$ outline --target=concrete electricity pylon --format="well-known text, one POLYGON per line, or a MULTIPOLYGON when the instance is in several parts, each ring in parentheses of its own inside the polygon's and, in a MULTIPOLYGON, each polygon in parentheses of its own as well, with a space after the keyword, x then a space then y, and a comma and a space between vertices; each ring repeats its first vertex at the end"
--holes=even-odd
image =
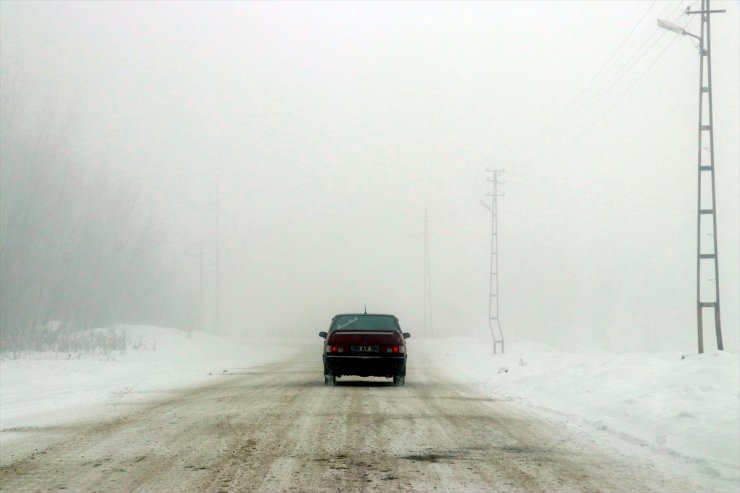
POLYGON ((431 297, 430 262, 429 243, 428 218, 428 214, 426 208, 424 219, 425 223, 424 230, 424 265, 425 269, 424 280, 425 284, 424 317, 424 334, 433 338, 432 308, 431 297))
POLYGON ((700 58, 698 144, 698 177, 697 224, 696 293, 698 352, 702 354, 704 350, 703 335, 704 309, 712 309, 718 350, 723 350, 720 313, 720 287, 718 259, 717 210, 715 186, 714 131, 712 97, 710 15, 714 13, 722 13, 726 10, 711 10, 709 0, 702 0, 701 9, 697 11, 685 10, 687 15, 699 14, 701 18, 701 32, 699 37, 690 33, 681 26, 658 19, 658 26, 674 32, 697 39, 700 58))
POLYGON ((490 204, 484 201, 480 201, 482 206, 491 211, 491 241, 490 258, 489 307, 489 326, 493 343, 493 353, 497 354, 497 348, 500 344, 501 349, 501 353, 504 353, 504 339, 501 326, 499 314, 499 273, 498 266, 499 262, 498 239, 498 211, 497 198, 503 195, 498 193, 498 177, 506 170, 496 170, 488 169, 487 172, 493 174, 486 179, 492 183, 492 190, 486 194, 491 200, 490 204))

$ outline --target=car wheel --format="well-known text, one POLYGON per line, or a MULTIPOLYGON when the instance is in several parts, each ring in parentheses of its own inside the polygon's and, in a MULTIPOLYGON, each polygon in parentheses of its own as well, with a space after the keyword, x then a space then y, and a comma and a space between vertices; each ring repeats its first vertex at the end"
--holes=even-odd
POLYGON ((325 377, 324 384, 330 386, 336 386, 336 376, 326 374, 325 377))
POLYGON ((401 386, 405 385, 405 375, 397 375, 393 377, 393 382, 395 386, 401 386))

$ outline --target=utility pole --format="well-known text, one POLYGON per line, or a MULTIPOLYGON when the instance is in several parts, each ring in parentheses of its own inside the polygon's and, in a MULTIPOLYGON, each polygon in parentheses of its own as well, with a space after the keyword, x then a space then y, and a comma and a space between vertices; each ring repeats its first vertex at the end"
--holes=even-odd
POLYGON ((726 10, 711 10, 709 0, 702 0, 701 10, 691 12, 690 7, 686 9, 686 15, 700 14, 701 18, 701 26, 700 37, 690 33, 681 26, 658 19, 658 25, 665 29, 697 39, 700 58, 698 143, 697 218, 696 296, 698 352, 704 353, 703 328, 704 309, 712 309, 718 350, 723 350, 720 310, 720 287, 718 255, 717 210, 715 181, 714 134, 712 95, 710 16, 715 13, 724 13, 726 10), (708 237, 711 241, 701 240, 708 237))
POLYGON ((498 262, 499 258, 498 243, 498 211, 497 198, 504 195, 498 193, 498 177, 506 171, 489 169, 486 172, 493 174, 486 179, 492 183, 492 191, 487 193, 487 197, 491 197, 490 205, 486 201, 481 201, 481 205, 491 211, 491 235, 489 295, 489 326, 491 333, 493 344, 493 353, 497 354, 497 348, 500 344, 501 349, 501 353, 504 353, 504 339, 501 326, 499 314, 499 277, 498 262))
POLYGON ((424 277, 425 287, 424 314, 424 333, 430 337, 433 337, 432 309, 431 298, 430 264, 429 242, 428 221, 428 213, 426 208, 424 219, 425 223, 424 230, 424 242, 425 246, 424 251, 424 261, 425 273, 424 277))
POLYGON ((198 330, 205 333, 205 254, 203 240, 201 235, 199 254, 199 283, 198 296, 199 300, 198 319, 198 330))
POLYGON ((712 99, 710 17, 712 13, 725 12, 711 10, 709 0, 703 0, 701 11, 686 11, 686 15, 701 14, 700 59, 699 119, 698 132, 698 195, 697 218, 697 310, 698 352, 703 353, 703 317, 705 308, 713 309, 717 346, 719 350, 723 350, 720 314, 720 286, 718 261, 717 212, 716 208, 713 109, 712 99), (702 282, 711 271, 714 267, 714 293, 711 297, 711 289, 706 289, 702 282), (703 233, 708 233, 712 238, 711 249, 701 243, 703 233), (708 157, 703 151, 705 145, 709 146, 708 157), (702 186, 708 178, 711 187, 702 186), (702 111, 706 101, 707 112, 702 111))
POLYGON ((203 239, 201 236, 198 249, 196 253, 187 252, 188 256, 197 259, 198 267, 197 313, 196 314, 195 320, 188 324, 187 337, 192 338, 193 322, 195 325, 195 329, 205 333, 205 256, 203 239))
POLYGON ((220 220, 220 174, 219 174, 216 191, 215 214, 215 270, 214 309, 214 333, 219 334, 221 333, 220 322, 220 258, 221 250, 220 245, 221 241, 220 220))

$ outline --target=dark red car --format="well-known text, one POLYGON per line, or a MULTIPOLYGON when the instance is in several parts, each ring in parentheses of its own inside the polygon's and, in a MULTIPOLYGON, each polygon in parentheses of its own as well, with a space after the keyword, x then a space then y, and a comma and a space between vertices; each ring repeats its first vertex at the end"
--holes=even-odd
POLYGON ((323 331, 318 334, 325 339, 323 355, 325 384, 334 386, 338 377, 350 375, 366 377, 373 376, 392 378, 395 385, 404 385, 405 381, 407 357, 405 339, 411 337, 409 333, 402 332, 397 318, 392 314, 340 314, 333 317, 328 333, 323 331))

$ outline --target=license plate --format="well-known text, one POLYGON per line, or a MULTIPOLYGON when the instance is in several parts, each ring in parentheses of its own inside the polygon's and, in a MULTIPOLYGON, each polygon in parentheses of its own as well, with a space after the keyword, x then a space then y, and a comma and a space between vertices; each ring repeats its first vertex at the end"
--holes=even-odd
POLYGON ((379 352, 379 346, 368 346, 364 345, 362 346, 351 346, 351 351, 354 352, 379 352))

